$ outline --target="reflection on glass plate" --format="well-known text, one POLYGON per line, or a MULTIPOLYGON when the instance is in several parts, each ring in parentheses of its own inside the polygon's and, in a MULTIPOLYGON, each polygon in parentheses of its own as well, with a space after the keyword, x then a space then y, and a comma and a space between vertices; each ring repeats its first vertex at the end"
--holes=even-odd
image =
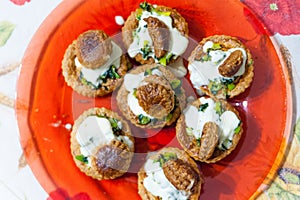
MULTIPOLYGON (((159 130, 142 130, 138 128, 132 127, 133 132, 136 137, 136 153, 130 172, 115 180, 97 181, 85 176, 74 164, 70 151, 70 129, 74 121, 83 111, 95 106, 108 108, 118 112, 114 94, 99 98, 90 98, 79 95, 66 85, 61 70, 61 62, 67 46, 83 32, 90 29, 102 29, 112 37, 117 43, 122 44, 122 40, 120 34, 122 26, 115 23, 115 16, 122 16, 125 20, 132 11, 138 7, 139 2, 130 0, 101 1, 97 0, 77 0, 75 1, 63 1, 45 21, 37 32, 29 46, 24 57, 18 85, 17 114, 21 137, 21 142, 30 166, 41 184, 48 193, 61 187, 72 196, 81 192, 87 193, 92 199, 140 199, 137 190, 137 179, 136 172, 143 163, 148 151, 154 151, 166 146, 178 146, 174 126, 169 127, 159 130)), ((191 51, 203 37, 218 34, 223 34, 237 37, 249 48, 253 56, 255 65, 255 76, 251 87, 244 93, 228 101, 239 111, 244 124, 244 132, 240 142, 234 152, 223 160, 214 164, 199 164, 205 179, 200 199, 246 199, 257 196, 261 189, 274 175, 280 165, 287 146, 291 130, 293 103, 292 86, 285 66, 276 50, 276 45, 268 35, 263 26, 239 1, 230 1, 188 0, 183 2, 162 0, 160 1, 150 1, 150 3, 169 6, 175 8, 187 20, 189 27, 190 45, 182 57, 185 63, 191 51)), ((196 95, 189 82, 188 75, 183 78, 186 96, 196 95)))

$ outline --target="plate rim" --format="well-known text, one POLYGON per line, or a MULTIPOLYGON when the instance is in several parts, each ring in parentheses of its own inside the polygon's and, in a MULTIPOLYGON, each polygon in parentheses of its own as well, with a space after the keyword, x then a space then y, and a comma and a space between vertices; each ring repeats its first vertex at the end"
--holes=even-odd
MULTIPOLYGON (((20 142, 25 156, 32 171, 37 180, 45 190, 45 184, 47 188, 51 187, 53 191, 57 188, 55 182, 44 166, 42 159, 38 154, 38 148, 34 141, 30 128, 28 124, 29 120, 31 96, 33 92, 33 88, 35 81, 33 78, 36 72, 33 68, 37 67, 36 65, 41 57, 37 52, 43 52, 53 33, 61 20, 69 15, 75 9, 85 2, 85 0, 65 0, 58 4, 56 8, 47 16, 35 33, 25 51, 18 77, 15 109, 20 138, 20 142), (28 82, 30 79, 30 87, 28 87, 24 90, 20 91, 20 88, 24 82, 28 82), (36 38, 43 38, 42 43, 44 45, 36 45, 37 41, 36 38), (30 141, 24 141, 22 135, 25 134, 30 137, 30 141), (34 72, 29 74, 25 72, 29 70, 34 72), (39 176, 36 175, 36 170, 39 170, 39 176), (25 119, 24 116, 28 116, 25 119)), ((282 136, 282 140, 274 162, 266 177, 256 191, 249 199, 254 199, 260 195, 274 179, 278 170, 284 162, 284 159, 288 151, 293 135, 293 126, 296 121, 296 110, 297 104, 295 88, 291 67, 281 49, 280 43, 276 40, 275 36, 271 36, 266 27, 265 29, 267 34, 270 39, 273 46, 279 59, 285 81, 286 93, 286 116, 284 117, 286 124, 284 128, 284 132, 282 136)), ((253 13, 251 9, 241 2, 236 0, 241 6, 249 10, 251 13, 260 24, 264 25, 264 23, 253 13)))

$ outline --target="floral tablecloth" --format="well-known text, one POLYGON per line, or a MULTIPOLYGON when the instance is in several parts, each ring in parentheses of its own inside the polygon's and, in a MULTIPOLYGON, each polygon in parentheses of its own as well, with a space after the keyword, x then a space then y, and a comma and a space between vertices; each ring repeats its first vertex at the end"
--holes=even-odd
MULTIPOLYGON (((62 1, 60 0, 0 0, 0 147, 1 159, 0 182, 0 199, 11 200, 40 199, 38 200, 78 199, 89 199, 89 197, 80 193, 73 197, 69 197, 67 193, 61 190, 54 191, 49 194, 46 193, 35 178, 29 166, 26 162, 19 140, 20 136, 18 130, 14 107, 16 96, 16 85, 21 62, 24 52, 33 35, 46 16, 62 1)), ((300 103, 300 58, 299 54, 300 50, 300 0, 243 0, 241 1, 254 11, 264 23, 268 29, 279 44, 288 66, 292 68, 293 81, 296 93, 297 102, 300 103)), ((299 117, 300 109, 297 105, 297 121, 294 126, 294 133, 286 160, 282 167, 278 170, 277 175, 270 185, 265 188, 259 199, 300 199, 300 121, 299 117)))

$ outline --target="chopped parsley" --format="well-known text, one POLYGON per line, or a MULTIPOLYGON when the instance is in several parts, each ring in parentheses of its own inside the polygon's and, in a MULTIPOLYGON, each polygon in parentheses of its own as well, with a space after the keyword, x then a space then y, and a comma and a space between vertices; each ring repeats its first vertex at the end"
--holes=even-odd
POLYGON ((202 56, 200 60, 202 62, 204 62, 211 61, 211 57, 212 58, 209 54, 206 54, 202 56))
POLYGON ((102 85, 102 84, 107 82, 107 79, 119 79, 121 76, 117 73, 115 65, 111 65, 108 70, 98 77, 97 80, 98 84, 96 85, 89 81, 84 77, 82 72, 80 72, 80 74, 79 78, 82 84, 91 86, 94 89, 99 89, 102 85))
POLYGON ((105 82, 106 84, 107 79, 116 79, 120 78, 120 76, 116 71, 116 67, 113 65, 111 65, 109 69, 98 78, 98 80, 102 80, 104 84, 105 82))
MULTIPOLYGON (((211 52, 209 51, 213 51, 220 50, 222 48, 220 44, 218 43, 213 43, 213 46, 212 47, 207 49, 207 53, 203 55, 200 59, 201 62, 206 62, 211 61, 212 57, 209 53, 211 52)), ((219 61, 220 63, 225 57, 221 59, 216 63, 216 65, 219 61)))
POLYGON ((80 73, 79 78, 82 84, 90 86, 94 89, 98 89, 101 85, 101 82, 100 84, 96 86, 91 82, 89 81, 84 77, 82 72, 80 70, 80 73))
POLYGON ((151 12, 153 7, 151 7, 153 6, 145 1, 141 3, 140 3, 139 7, 142 9, 146 11, 151 12))
POLYGON ((168 53, 159 59, 158 61, 161 65, 166 66, 175 55, 173 53, 169 52, 168 53))
POLYGON ((196 140, 197 144, 197 146, 201 146, 201 138, 197 138, 196 140))
POLYGON ((175 94, 181 94, 182 90, 181 92, 182 81, 178 79, 173 79, 175 80, 171 80, 170 85, 171 83, 171 88, 174 90, 175 94))
POLYGON ((165 121, 169 122, 172 118, 174 116, 172 115, 174 114, 170 113, 166 116, 165 121))
POLYGON ((254 62, 252 58, 248 63, 248 67, 249 66, 253 65, 254 62))
POLYGON ((121 126, 121 122, 118 120, 114 118, 108 118, 109 121, 111 125, 112 129, 114 133, 117 132, 121 131, 122 127, 121 126))
POLYGON ((150 45, 149 46, 149 41, 145 40, 144 41, 143 48, 141 48, 142 55, 143 59, 147 59, 150 54, 152 53, 152 49, 150 45))
POLYGON ((154 6, 150 4, 145 1, 141 3, 140 3, 139 7, 140 7, 138 10, 137 20, 138 18, 140 21, 142 13, 143 10, 151 13, 154 12, 158 14, 158 15, 165 16, 170 16, 171 14, 171 12, 169 11, 164 11, 166 12, 158 10, 154 7, 154 6), (139 10, 140 8, 141 10, 140 12, 139 10))
POLYGON ((235 88, 235 84, 233 83, 229 83, 231 84, 227 84, 227 89, 230 91, 234 89, 235 88))
POLYGON ((153 67, 155 68, 147 68, 144 73, 144 76, 151 75, 153 74, 151 73, 155 70, 159 70, 158 67, 153 67))
POLYGON ((220 44, 218 43, 213 43, 213 45, 210 49, 209 47, 209 50, 220 50, 222 48, 220 44))
POLYGON ((206 109, 207 107, 208 109, 209 104, 207 103, 203 104, 201 104, 199 108, 199 112, 200 111, 204 112, 206 109))
POLYGON ((237 134, 241 131, 241 126, 239 124, 239 126, 235 128, 234 133, 237 134))
POLYGON ((224 87, 222 83, 217 81, 210 81, 208 87, 209 89, 212 93, 214 95, 218 94, 219 91, 224 87))
POLYGON ((133 95, 136 99, 137 98, 137 94, 135 93, 137 93, 137 89, 135 87, 133 90, 133 95))
POLYGON ((163 165, 163 164, 170 160, 175 160, 177 159, 177 155, 174 153, 169 152, 165 152, 165 153, 159 155, 157 159, 154 160, 154 162, 159 162, 161 168, 163 165))
POLYGON ((138 123, 144 125, 145 125, 151 122, 151 119, 148 117, 143 115, 143 114, 139 114, 141 115, 138 115, 138 123))
POLYGON ((177 79, 173 79, 175 80, 171 80, 171 86, 173 90, 175 90, 181 87, 182 83, 181 80, 177 79))
POLYGON ((215 104, 215 110, 218 115, 221 115, 224 111, 222 107, 222 105, 220 101, 217 101, 215 104))
POLYGON ((186 127, 186 131, 187 135, 192 136, 193 136, 193 128, 191 127, 186 127))
POLYGON ((86 164, 88 163, 88 157, 81 155, 76 155, 75 158, 80 161, 86 164))

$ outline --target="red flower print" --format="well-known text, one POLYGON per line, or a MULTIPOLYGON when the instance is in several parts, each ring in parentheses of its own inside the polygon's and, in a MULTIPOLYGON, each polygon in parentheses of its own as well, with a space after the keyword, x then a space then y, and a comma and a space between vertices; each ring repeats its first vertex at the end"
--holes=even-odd
POLYGON ((27 2, 30 2, 30 0, 9 0, 12 2, 17 5, 23 5, 27 2))
POLYGON ((258 16, 272 34, 279 33, 283 35, 300 34, 300 0, 242 0, 242 2, 252 9, 254 13, 258 16))
POLYGON ((47 200, 91 200, 89 196, 85 193, 82 192, 77 194, 73 197, 70 197, 67 192, 63 189, 61 188, 59 188, 49 194, 49 198, 48 196, 47 200))

